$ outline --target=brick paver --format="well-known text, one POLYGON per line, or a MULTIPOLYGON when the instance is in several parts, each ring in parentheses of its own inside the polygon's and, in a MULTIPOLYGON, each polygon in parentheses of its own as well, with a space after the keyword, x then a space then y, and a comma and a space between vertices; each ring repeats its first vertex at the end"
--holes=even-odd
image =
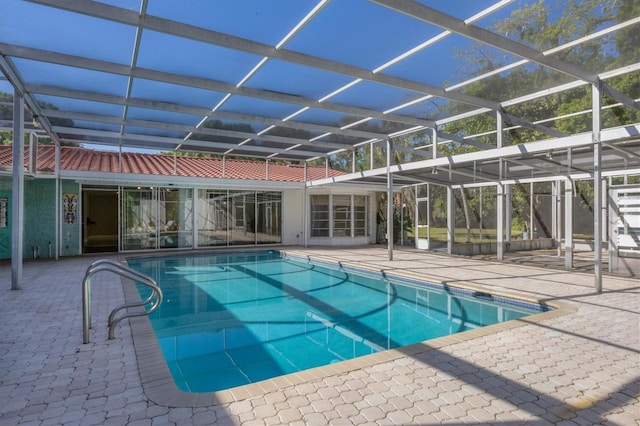
POLYGON ((106 320, 109 310, 124 300, 119 280, 108 274, 96 274, 93 283, 93 314, 92 344, 82 345, 80 286, 86 268, 95 258, 85 257, 25 263, 23 290, 10 291, 11 273, 9 264, 0 265, 1 306, 0 325, 0 424, 33 425, 61 424, 80 425, 103 424, 123 425, 194 424, 430 424, 441 422, 468 423, 603 424, 640 425, 640 280, 604 275, 602 294, 595 294, 593 274, 444 256, 424 252, 395 250, 394 261, 387 260, 387 251, 378 247, 340 249, 308 249, 308 254, 379 267, 387 271, 419 274, 450 283, 494 288, 563 303, 576 311, 537 322, 523 321, 521 326, 424 350, 343 373, 311 377, 303 383, 272 388, 259 395, 248 394, 240 400, 201 407, 165 406, 147 398, 140 376, 129 324, 124 322, 116 329, 116 340, 107 340, 106 320))

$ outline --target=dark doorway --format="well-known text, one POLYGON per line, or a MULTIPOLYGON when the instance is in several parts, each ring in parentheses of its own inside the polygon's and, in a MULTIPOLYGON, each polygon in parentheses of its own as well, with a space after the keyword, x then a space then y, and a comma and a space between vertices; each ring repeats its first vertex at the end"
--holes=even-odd
POLYGON ((103 187, 98 189, 83 189, 83 253, 118 252, 118 195, 116 187, 103 187))

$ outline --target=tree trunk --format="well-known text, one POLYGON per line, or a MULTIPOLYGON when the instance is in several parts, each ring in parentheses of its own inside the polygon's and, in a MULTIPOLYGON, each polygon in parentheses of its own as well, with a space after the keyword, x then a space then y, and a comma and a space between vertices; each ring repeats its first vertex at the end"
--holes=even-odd
POLYGON ((465 218, 467 235, 466 242, 469 243, 471 242, 471 219, 469 202, 466 193, 463 188, 460 188, 464 214, 465 218))

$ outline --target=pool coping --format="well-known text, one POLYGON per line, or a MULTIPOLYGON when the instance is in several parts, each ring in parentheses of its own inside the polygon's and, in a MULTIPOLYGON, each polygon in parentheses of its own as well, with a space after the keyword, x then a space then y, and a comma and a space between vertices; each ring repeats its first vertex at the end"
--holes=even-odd
MULTIPOLYGON (((439 349, 450 345, 570 314, 577 311, 575 307, 553 300, 541 299, 494 287, 452 281, 446 282, 427 275, 408 272, 395 271, 392 275, 469 291, 487 293, 491 295, 546 306, 549 310, 518 319, 511 320, 425 341, 410 345, 371 354, 333 364, 318 367, 220 391, 199 393, 191 393, 180 390, 174 382, 149 319, 145 316, 129 318, 130 327, 143 390, 148 399, 159 405, 170 407, 206 407, 235 402, 262 395, 266 393, 315 380, 321 380, 328 377, 351 372, 375 365, 439 349)), ((280 250, 281 253, 293 255, 361 270, 367 270, 377 274, 384 273, 383 269, 377 269, 366 265, 341 262, 335 258, 310 254, 303 251, 288 251, 280 250)), ((124 295, 127 302, 141 299, 132 280, 123 278, 122 283, 124 295)), ((127 262, 123 256, 119 261, 127 262)), ((168 255, 164 253, 158 257, 168 255)))

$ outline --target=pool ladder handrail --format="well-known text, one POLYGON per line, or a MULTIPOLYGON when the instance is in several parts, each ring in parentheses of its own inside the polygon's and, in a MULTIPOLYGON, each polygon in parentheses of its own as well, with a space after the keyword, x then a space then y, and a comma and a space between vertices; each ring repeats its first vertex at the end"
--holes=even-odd
POLYGON ((126 303, 117 307, 111 311, 108 320, 108 339, 114 339, 114 331, 117 324, 124 319, 139 316, 146 316, 158 309, 163 299, 163 295, 162 291, 154 279, 140 272, 134 270, 116 261, 108 259, 99 259, 91 264, 88 268, 83 279, 82 290, 83 318, 83 344, 90 343, 89 330, 91 327, 91 286, 90 281, 92 276, 99 272, 104 271, 112 272, 123 277, 131 279, 151 288, 151 293, 146 299, 142 301, 126 303), (117 313, 122 310, 134 307, 144 306, 152 301, 153 303, 150 309, 128 312, 116 318, 117 313))

